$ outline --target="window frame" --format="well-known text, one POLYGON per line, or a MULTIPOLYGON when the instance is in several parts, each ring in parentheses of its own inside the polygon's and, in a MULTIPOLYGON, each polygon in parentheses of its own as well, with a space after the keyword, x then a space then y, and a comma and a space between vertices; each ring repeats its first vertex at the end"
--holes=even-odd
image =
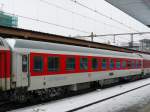
POLYGON ((116 69, 121 69, 121 61, 122 60, 118 59, 116 61, 116 69), (119 67, 118 65, 119 63, 119 67))
POLYGON ((101 60, 102 66, 102 70, 106 70, 107 68, 107 58, 102 58, 101 60), (105 64, 104 62, 105 59, 105 64))
POLYGON ((132 68, 131 64, 131 60, 127 60, 127 66, 130 70, 132 68))
POLYGON ((88 57, 80 57, 79 62, 79 66, 80 70, 87 71, 89 68, 89 61, 88 57), (81 67, 81 60, 83 59, 87 59, 86 66, 87 64, 86 68, 87 67, 86 69, 81 67))
POLYGON ((122 67, 123 69, 127 68, 127 62, 128 61, 124 60, 122 62, 122 67))
MULTIPOLYGON (((60 56, 58 56, 52 55, 51 57, 51 55, 47 57, 47 66, 48 72, 59 72, 60 70, 60 56), (53 59, 55 58, 56 59, 57 58, 58 59, 58 63, 57 68, 54 69, 54 66, 52 70, 52 67, 50 70, 49 66, 49 62, 50 60, 48 59, 52 58, 50 59, 54 58, 53 59)), ((56 68, 56 63, 55 66, 56 68)), ((56 61, 57 60, 55 60, 55 61, 56 61)))
POLYGON ((131 68, 134 69, 135 67, 135 60, 131 60, 131 68))
POLYGON ((139 60, 136 60, 136 68, 139 68, 139 60))
POLYGON ((67 56, 65 61, 66 67, 65 65, 65 70, 70 71, 75 71, 76 69, 76 57, 74 56, 67 56), (67 68, 67 59, 70 59, 68 58, 72 59, 71 58, 74 59, 74 65, 73 69, 67 68))
POLYGON ((36 72, 43 72, 44 68, 44 57, 39 55, 35 55, 33 58, 33 71, 36 72), (39 57, 41 58, 41 63, 42 61, 41 65, 42 63, 41 68, 42 69, 35 69, 35 58, 36 58, 39 57))
POLYGON ((91 62, 91 66, 92 70, 98 70, 99 68, 99 59, 96 57, 92 57, 91 62), (95 58, 97 65, 97 67, 94 67, 93 64, 94 64, 93 61, 95 58))
POLYGON ((142 62, 143 61, 139 60, 138 68, 141 68, 142 66, 142 62))
POLYGON ((111 58, 109 61, 109 67, 111 70, 115 68, 115 60, 111 58), (112 62, 113 62, 113 63, 112 64, 112 62), (112 67, 112 65, 113 65, 113 66, 112 67))

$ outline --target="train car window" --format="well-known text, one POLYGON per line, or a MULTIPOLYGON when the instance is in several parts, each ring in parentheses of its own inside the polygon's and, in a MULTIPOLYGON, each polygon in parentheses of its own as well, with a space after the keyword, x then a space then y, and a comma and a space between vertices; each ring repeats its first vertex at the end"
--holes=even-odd
POLYGON ((106 69, 107 67, 106 59, 103 59, 102 62, 102 69, 106 69))
POLYGON ((120 69, 118 68, 122 67, 120 65, 120 60, 117 60, 116 64, 116 68, 120 69))
POLYGON ((41 72, 43 69, 43 57, 41 56, 35 56, 34 59, 34 69, 33 67, 34 71, 36 71, 41 72))
POLYGON ((136 64, 136 68, 140 67, 139 66, 139 61, 137 59, 136 64))
POLYGON ((138 66, 140 68, 141 68, 141 64, 142 65, 140 60, 138 66))
POLYGON ((88 68, 88 58, 80 58, 80 69, 83 70, 87 70, 88 68))
POLYGON ((112 58, 110 61, 110 69, 113 69, 114 67, 114 60, 112 58))
POLYGON ((126 61, 123 61, 122 64, 122 68, 126 68, 126 61))
POLYGON ((131 68, 131 61, 128 61, 128 68, 131 68))
POLYGON ((134 60, 132 60, 131 65, 132 68, 135 68, 135 64, 134 60))
POLYGON ((94 58, 92 60, 92 68, 93 70, 97 70, 98 68, 98 59, 94 58))
POLYGON ((27 56, 28 55, 23 55, 22 58, 22 72, 27 72, 28 63, 27 56))
POLYGON ((75 58, 74 57, 70 57, 66 59, 66 69, 69 70, 75 70, 75 58))
POLYGON ((48 57, 48 71, 59 71, 59 66, 60 62, 59 61, 59 57, 48 57))

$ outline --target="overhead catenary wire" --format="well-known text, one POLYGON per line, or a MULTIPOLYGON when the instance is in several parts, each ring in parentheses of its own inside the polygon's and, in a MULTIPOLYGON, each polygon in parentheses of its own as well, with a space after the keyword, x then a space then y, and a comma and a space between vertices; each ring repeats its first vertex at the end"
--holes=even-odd
POLYGON ((64 28, 65 29, 72 30, 80 32, 90 34, 88 33, 92 33, 84 30, 83 30, 72 27, 70 27, 58 24, 46 21, 38 19, 25 16, 17 14, 6 12, 4 12, 10 15, 14 15, 18 17, 24 18, 25 19, 29 19, 30 20, 39 22, 51 25, 58 27, 64 28))
MULTIPOLYGON (((42 2, 46 4, 54 7, 65 11, 79 16, 84 18, 87 19, 91 20, 95 22, 101 23, 112 28, 112 27, 118 29, 119 28, 120 30, 120 27, 119 27, 105 23, 101 22, 101 21, 96 19, 89 16, 84 15, 82 14, 68 9, 60 6, 56 4, 50 2, 46 0, 39 0, 42 2)), ((105 40, 106 41, 110 41, 104 37, 102 37, 100 38, 105 40)), ((125 40, 127 39, 122 39, 125 40)), ((81 35, 81 37, 82 37, 82 36, 81 35)))
MULTIPOLYGON (((94 37, 99 38, 97 37, 101 37, 98 39, 103 39, 108 42, 109 40, 110 42, 110 38, 112 40, 114 40, 114 37, 108 35, 108 36, 103 35, 105 36, 99 35, 93 35, 93 38, 94 37), (109 38, 109 39, 104 38, 106 37, 109 38)), ((78 39, 83 38, 92 38, 92 36, 92 35, 87 35, 89 36, 73 36, 73 38, 80 38, 78 39)), ((121 40, 125 42, 125 41, 129 41, 126 39, 122 38, 121 40)), ((127 36, 126 38, 128 38, 127 36)))
MULTIPOLYGON (((87 18, 91 20, 96 21, 98 22, 99 21, 95 19, 87 16, 85 15, 83 15, 81 14, 67 9, 57 5, 44 0, 39 0, 42 2, 55 7, 63 10, 77 15, 82 17, 87 18)), ((106 41, 107 41, 109 40, 103 37, 101 38, 104 39, 106 41)), ((107 25, 105 23, 102 24, 107 25)), ((110 26, 112 27, 111 24, 110 26)), ((79 39, 81 39, 80 37, 79 39)), ((117 27, 116 26, 116 28, 117 28, 117 27)), ((91 32, 90 31, 90 33, 91 33, 91 32)), ((73 36, 73 38, 74 38, 74 37, 73 36)))
MULTIPOLYGON (((104 14, 101 12, 97 10, 87 6, 80 2, 76 0, 69 0, 72 2, 78 4, 78 5, 87 9, 93 12, 94 13, 95 13, 108 19, 117 23, 130 29, 139 33, 141 32, 132 27, 127 25, 127 24, 124 23, 112 17, 108 16, 105 14, 104 14)), ((143 35, 142 37, 144 37, 143 35)))
POLYGON ((89 7, 85 5, 84 4, 79 2, 76 0, 70 0, 70 1, 75 3, 93 12, 98 14, 99 15, 100 15, 110 20, 115 22, 128 28, 137 32, 140 32, 134 28, 133 28, 130 26, 129 26, 122 22, 111 17, 106 15, 107 14, 104 14, 97 10, 89 7))
MULTIPOLYGON (((122 28, 117 26, 106 23, 103 22, 99 20, 86 15, 84 15, 82 14, 68 9, 60 6, 58 5, 45 0, 39 0, 42 2, 46 4, 54 7, 65 11, 76 15, 82 17, 86 19, 91 20, 95 22, 100 23, 107 26, 112 28, 112 27, 116 29, 119 29, 117 28, 125 30, 125 29, 122 28)), ((129 28, 128 27, 128 29, 129 29, 129 28)), ((126 31, 127 31, 128 30, 126 30, 126 31)))
MULTIPOLYGON (((19 17, 26 19, 29 19, 30 20, 39 22, 51 25, 63 28, 76 31, 89 34, 92 32, 89 32, 82 30, 70 27, 57 24, 45 21, 38 19, 25 16, 21 15, 8 12, 4 12, 10 15, 16 16, 19 17)), ((107 41, 107 39, 103 38, 103 39, 107 41)))
MULTIPOLYGON (((12 13, 8 13, 12 15, 15 15, 22 18, 26 18, 26 19, 29 19, 34 21, 37 21, 42 23, 49 24, 49 25, 53 25, 53 26, 61 27, 61 28, 68 29, 68 30, 74 30, 74 31, 78 31, 78 32, 87 33, 87 34, 92 33, 88 31, 82 30, 81 29, 75 28, 68 26, 61 25, 56 23, 48 22, 48 21, 41 20, 37 18, 36 20, 35 18, 27 17, 26 16, 23 16, 18 14, 12 14, 12 13)), ((73 11, 71 12, 71 9, 70 12, 75 14, 79 14, 81 16, 86 18, 88 18, 92 20, 93 19, 94 22, 96 19, 93 18, 90 18, 89 16, 86 16, 79 13, 73 11)), ((67 11, 67 9, 65 7, 64 10, 66 10, 67 11)), ((75 0, 72 0, 72 1, 75 1, 75 0)), ((41 0, 42 2, 43 0, 41 0)), ((56 6, 58 6, 57 4, 56 6)), ((106 37, 105 40, 106 40, 106 37)), ((104 23, 106 25, 106 24, 104 23)), ((44 1, 45 1, 45 0, 44 1)), ((59 7, 60 8, 60 7, 59 7)), ((61 7, 62 8, 62 7, 61 7)), ((69 10, 68 10, 69 11, 69 10)))
MULTIPOLYGON (((121 22, 120 21, 106 15, 100 12, 99 11, 89 7, 81 3, 76 0, 69 0, 83 7, 88 9, 89 10, 93 11, 93 12, 98 14, 106 18, 110 19, 110 20, 120 24, 125 27, 131 30, 133 30, 137 32, 139 32, 139 31, 135 29, 130 26, 126 25, 125 23, 121 22)), ((52 6, 60 9, 71 13, 82 17, 88 19, 98 22, 100 22, 100 21, 96 19, 82 14, 71 10, 65 8, 53 3, 49 2, 45 0, 39 0, 42 2, 48 4, 46 5, 51 5, 52 6)), ((104 25, 113 27, 117 28, 119 27, 114 26, 109 24, 103 23, 104 25)), ((102 38, 106 40, 106 39, 102 37, 102 38)), ((127 39, 123 39, 121 40, 125 40, 127 39)))

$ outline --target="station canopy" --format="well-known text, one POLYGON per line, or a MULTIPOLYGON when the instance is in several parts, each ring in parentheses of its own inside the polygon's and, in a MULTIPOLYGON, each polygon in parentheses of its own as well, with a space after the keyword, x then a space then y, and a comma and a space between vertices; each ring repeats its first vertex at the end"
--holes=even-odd
POLYGON ((146 25, 150 27, 150 0, 105 0, 114 6, 118 8, 132 17, 146 25))

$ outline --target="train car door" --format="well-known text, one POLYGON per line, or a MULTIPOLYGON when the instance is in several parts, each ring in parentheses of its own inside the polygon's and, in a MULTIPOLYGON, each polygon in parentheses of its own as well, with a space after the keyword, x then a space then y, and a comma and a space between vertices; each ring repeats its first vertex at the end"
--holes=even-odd
POLYGON ((29 86, 29 70, 28 67, 29 69, 28 64, 29 66, 28 61, 29 59, 27 58, 29 58, 28 54, 23 54, 21 57, 21 69, 22 67, 21 74, 21 83, 22 87, 29 86))

